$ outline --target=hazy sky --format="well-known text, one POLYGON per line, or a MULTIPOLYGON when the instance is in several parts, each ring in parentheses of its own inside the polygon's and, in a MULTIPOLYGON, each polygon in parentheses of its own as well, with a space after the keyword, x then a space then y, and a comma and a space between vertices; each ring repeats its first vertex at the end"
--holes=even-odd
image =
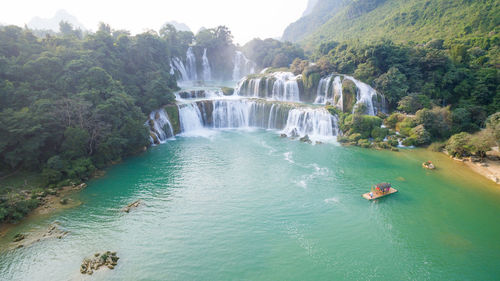
POLYGON ((57 10, 63 9, 76 17, 87 29, 96 30, 99 21, 110 24, 113 29, 126 29, 136 33, 149 29, 159 30, 160 26, 167 21, 174 20, 185 23, 196 33, 200 27, 214 27, 218 25, 226 25, 231 29, 236 42, 242 44, 256 37, 264 38, 281 36, 284 29, 288 24, 298 19, 306 8, 307 0, 162 0, 142 0, 138 1, 118 0, 28 0, 6 0, 0 11, 0 22, 23 26, 33 17, 52 18, 57 10))

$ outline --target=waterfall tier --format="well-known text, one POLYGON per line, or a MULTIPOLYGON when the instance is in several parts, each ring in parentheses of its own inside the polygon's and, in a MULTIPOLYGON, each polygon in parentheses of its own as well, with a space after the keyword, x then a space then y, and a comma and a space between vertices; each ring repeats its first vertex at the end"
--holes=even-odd
POLYGON ((323 108, 314 108, 288 103, 269 102, 260 100, 238 99, 232 99, 230 100, 212 100, 200 101, 179 105, 179 116, 182 134, 192 135, 209 128, 214 129, 227 129, 256 128, 280 130, 285 134, 291 137, 301 137, 308 135, 313 140, 327 140, 337 135, 337 125, 336 118, 323 108))
POLYGON ((168 116, 163 109, 159 109, 161 110, 156 110, 150 113, 148 122, 146 124, 150 129, 150 140, 152 144, 158 144, 166 142, 170 138, 174 137, 174 133, 173 128, 168 116))
POLYGON ((252 97, 280 101, 286 101, 334 105, 345 112, 351 112, 362 104, 365 106, 365 114, 372 115, 376 115, 379 111, 386 112, 385 98, 368 85, 350 76, 342 75, 331 75, 320 79, 315 89, 307 89, 304 85, 301 74, 296 76, 289 72, 277 72, 273 73, 264 73, 246 78, 240 81, 235 91, 235 95, 243 97, 252 97), (343 91, 351 82, 354 88, 343 91), (307 93, 315 90, 312 94, 307 93))

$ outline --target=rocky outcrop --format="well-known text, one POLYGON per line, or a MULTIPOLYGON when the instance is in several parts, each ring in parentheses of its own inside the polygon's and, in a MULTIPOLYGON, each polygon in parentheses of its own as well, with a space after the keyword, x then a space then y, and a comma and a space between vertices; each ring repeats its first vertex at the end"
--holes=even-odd
POLYGON ((116 265, 119 259, 116 252, 107 251, 102 253, 95 253, 93 257, 89 258, 85 258, 82 263, 80 269, 80 273, 85 274, 92 275, 94 272, 102 267, 106 267, 113 270, 116 265))
POLYGON ((343 112, 345 112, 352 113, 355 103, 356 105, 357 88, 353 81, 352 81, 348 79, 344 79, 342 82, 342 99, 343 103, 342 106, 343 112))
POLYGON ((27 233, 22 233, 16 234, 13 238, 12 244, 13 248, 18 248, 31 246, 33 244, 39 242, 43 240, 55 238, 56 239, 61 239, 66 236, 69 232, 62 229, 57 221, 51 224, 47 229, 39 230, 27 233))

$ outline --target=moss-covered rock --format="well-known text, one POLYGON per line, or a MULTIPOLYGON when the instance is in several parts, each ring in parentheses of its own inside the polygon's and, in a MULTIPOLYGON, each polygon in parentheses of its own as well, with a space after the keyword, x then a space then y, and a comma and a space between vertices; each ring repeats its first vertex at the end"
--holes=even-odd
POLYGON ((223 95, 228 96, 233 95, 234 93, 234 88, 226 87, 222 87, 221 89, 223 93, 223 95))
POLYGON ((357 88, 355 84, 351 81, 352 80, 344 79, 342 83, 342 91, 343 111, 346 112, 352 112, 355 104, 356 104, 357 88))

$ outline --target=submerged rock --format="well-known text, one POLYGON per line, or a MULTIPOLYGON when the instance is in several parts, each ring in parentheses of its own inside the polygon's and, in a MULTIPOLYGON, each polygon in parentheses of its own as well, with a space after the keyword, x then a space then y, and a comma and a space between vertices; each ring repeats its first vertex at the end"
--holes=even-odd
POLYGON ((305 136, 300 138, 299 140, 302 142, 308 143, 311 144, 312 142, 309 137, 310 136, 306 135, 305 136))
POLYGON ((141 200, 140 199, 138 200, 134 201, 136 202, 131 203, 122 209, 123 212, 129 213, 131 209, 136 208, 141 204, 141 200))
POLYGON ((24 239, 25 239, 26 236, 23 234, 19 233, 15 235, 13 239, 13 242, 18 242, 24 239))
POLYGON ((102 253, 95 253, 92 258, 85 258, 82 262, 80 269, 81 274, 85 274, 92 275, 94 271, 104 266, 110 269, 114 269, 119 259, 116 252, 107 251, 102 253))

